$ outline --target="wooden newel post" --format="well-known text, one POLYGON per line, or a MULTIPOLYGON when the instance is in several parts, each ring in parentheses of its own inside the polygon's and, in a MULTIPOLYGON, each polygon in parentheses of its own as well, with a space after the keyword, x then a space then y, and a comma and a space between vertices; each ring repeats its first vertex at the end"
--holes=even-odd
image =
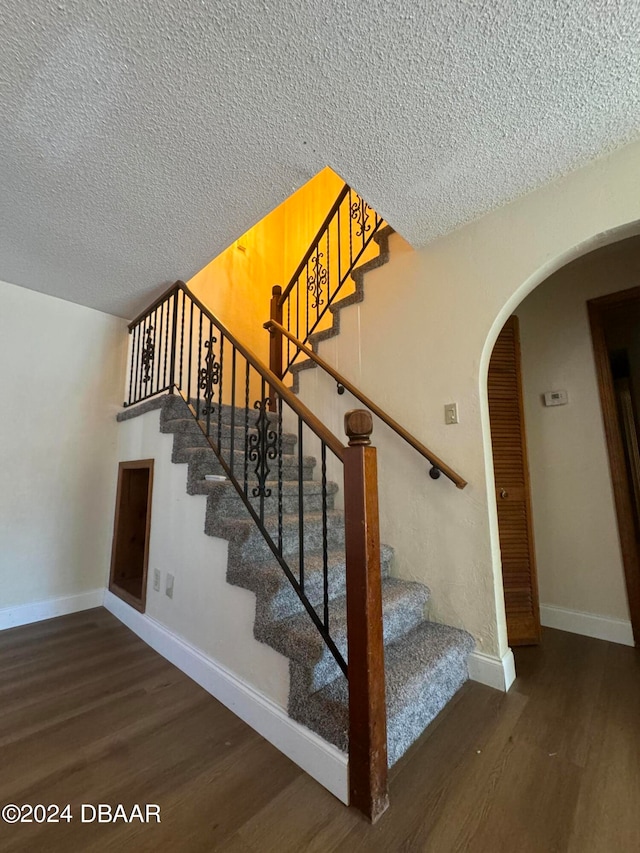
MULTIPOLYGON (((271 371, 281 380, 283 374, 282 365, 282 335, 279 331, 272 329, 270 332, 270 357, 269 366, 271 371)), ((272 289, 272 296, 270 302, 270 319, 282 325, 283 310, 279 300, 281 295, 282 290, 279 285, 274 285, 272 289)), ((270 410, 274 412, 277 408, 273 389, 270 389, 270 410)))
POLYGON ((360 810, 374 823, 388 807, 386 713, 379 528, 376 449, 371 446, 372 414, 365 410, 354 410, 345 414, 345 430, 350 442, 344 453, 344 474, 348 639, 350 804, 360 810))

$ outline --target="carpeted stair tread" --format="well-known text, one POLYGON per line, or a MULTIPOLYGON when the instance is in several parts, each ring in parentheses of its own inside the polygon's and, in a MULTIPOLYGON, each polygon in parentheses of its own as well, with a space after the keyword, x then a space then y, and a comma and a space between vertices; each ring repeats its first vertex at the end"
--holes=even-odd
MULTIPOLYGON (((253 558, 262 559, 271 552, 265 539, 251 516, 245 511, 244 517, 214 518, 207 516, 204 532, 234 541, 240 549, 240 557, 244 560, 253 558)), ((320 550, 322 546, 323 526, 323 512, 314 512, 304 514, 304 540, 305 554, 320 550)), ((282 516, 283 553, 287 556, 299 553, 299 521, 297 513, 282 516)), ((343 513, 339 510, 327 510, 327 532, 328 548, 333 549, 342 547, 344 543, 344 530, 343 513)), ((263 525, 275 543, 278 543, 278 515, 269 515, 264 518, 263 525)))
MULTIPOLYGON (((230 480, 220 481, 203 480, 199 484, 197 493, 204 494, 219 494, 220 499, 241 499, 230 480)), ((303 495, 322 495, 322 482, 314 480, 303 481, 303 495)), ((299 492, 299 486, 298 479, 282 481, 282 496, 297 496, 299 492)), ((277 499, 278 491, 278 481, 266 480, 265 485, 277 499)), ((327 495, 335 495, 339 490, 338 484, 329 480, 326 485, 327 495)))
MULTIPOLYGON (((214 449, 209 446, 197 446, 193 447, 183 447, 173 453, 172 461, 179 463, 187 463, 196 458, 216 458, 214 449)), ((282 453, 282 466, 290 469, 299 465, 299 459, 298 454, 290 454, 282 453)), ((234 451, 234 465, 237 466, 238 471, 244 470, 244 448, 239 448, 234 451)), ((316 458, 308 455, 303 455, 302 460, 303 468, 314 468, 316 465, 316 458)), ((277 471, 278 464, 278 460, 269 460, 270 464, 274 466, 272 470, 277 471)), ((230 453, 223 454, 228 464, 230 460, 230 453)), ((249 462, 249 471, 252 472, 251 462, 249 462)))
MULTIPOLYGON (((388 760, 390 767, 397 761, 457 692, 468 678, 467 657, 474 647, 474 640, 467 632, 434 622, 423 621, 406 634, 385 647, 385 673, 386 683, 388 760)), ((343 750, 347 750, 348 712, 348 686, 345 677, 339 677, 309 697, 305 703, 290 702, 290 714, 343 750)))
MULTIPOLYGON (((214 402, 209 420, 211 424, 216 424, 219 419, 225 424, 230 424, 232 419, 232 412, 235 424, 244 425, 246 416, 248 412, 250 427, 254 427, 260 413, 253 405, 252 399, 249 408, 242 406, 233 407, 224 403, 221 408, 214 402)), ((191 413, 182 397, 178 395, 167 395, 166 399, 170 401, 163 407, 161 418, 163 424, 175 419, 184 419, 187 412, 191 413)), ((277 413, 268 411, 263 414, 270 424, 277 425, 278 419, 277 413)), ((205 401, 200 399, 199 419, 206 422, 206 413, 204 413, 205 401)), ((192 397, 191 404, 195 412, 198 412, 198 401, 192 397)))
MULTIPOLYGON (((303 665, 310 671, 309 689, 317 690, 340 675, 339 667, 320 634, 311 621, 305 610, 293 616, 280 620, 256 621, 254 636, 291 660, 303 665)), ((408 632, 423 620, 424 609, 429 593, 427 588, 420 584, 387 577, 382 582, 382 597, 384 642, 389 643, 408 632)), ((347 658, 347 618, 346 595, 330 600, 329 616, 330 634, 342 656, 347 658)), ((322 607, 317 612, 322 619, 322 607)))
MULTIPOLYGON (((274 556, 262 561, 255 560, 245 563, 238 561, 229 566, 227 577, 228 582, 258 593, 258 605, 265 611, 259 614, 259 618, 273 620, 282 619, 304 611, 303 606, 298 595, 274 556)), ((305 577, 305 594, 314 607, 322 605, 324 592, 323 568, 324 562, 321 554, 312 554, 305 557, 304 569, 305 577)), ((327 570, 329 598, 334 599, 344 595, 346 586, 346 563, 344 550, 335 550, 327 553, 327 570)), ((393 548, 383 545, 381 549, 381 578, 389 578, 393 557, 393 548)), ((294 555, 287 561, 295 578, 299 579, 299 559, 294 555)))

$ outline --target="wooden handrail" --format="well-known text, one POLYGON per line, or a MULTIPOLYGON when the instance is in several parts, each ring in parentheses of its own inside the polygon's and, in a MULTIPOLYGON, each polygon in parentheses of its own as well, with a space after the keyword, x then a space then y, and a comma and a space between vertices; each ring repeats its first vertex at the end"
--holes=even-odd
POLYGON ((296 281, 300 275, 316 249, 317 244, 350 189, 349 185, 345 183, 337 198, 315 236, 303 258, 290 280, 288 285, 281 294, 279 298, 280 307, 284 304, 296 281))
POLYGON ((263 327, 273 334, 281 334, 287 337, 299 350, 303 352, 331 376, 363 404, 367 408, 374 413, 436 468, 455 484, 457 488, 462 489, 467 485, 466 481, 406 430, 323 359, 289 332, 285 327, 273 320, 269 320, 263 327))
POLYGON ((148 316, 167 299, 171 296, 173 292, 179 290, 179 285, 183 282, 177 281, 170 286, 147 307, 136 316, 128 325, 129 333, 144 319, 148 316))

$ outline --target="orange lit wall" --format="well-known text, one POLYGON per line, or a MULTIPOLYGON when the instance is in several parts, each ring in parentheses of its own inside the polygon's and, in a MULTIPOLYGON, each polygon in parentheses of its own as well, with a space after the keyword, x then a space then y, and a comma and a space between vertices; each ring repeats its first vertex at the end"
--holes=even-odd
POLYGON ((285 287, 326 216, 344 183, 331 169, 326 168, 254 226, 192 278, 188 283, 192 290, 241 341, 267 364, 269 336, 262 326, 269 318, 269 307, 272 285, 277 284, 285 287))

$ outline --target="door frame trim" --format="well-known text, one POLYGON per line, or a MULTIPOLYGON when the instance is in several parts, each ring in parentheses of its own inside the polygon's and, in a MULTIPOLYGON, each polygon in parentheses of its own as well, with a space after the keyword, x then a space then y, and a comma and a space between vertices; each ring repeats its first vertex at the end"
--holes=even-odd
POLYGON ((587 301, 601 407, 614 499, 631 622, 636 647, 640 646, 640 557, 623 442, 618 417, 614 385, 605 333, 605 316, 608 310, 629 302, 640 302, 640 287, 635 287, 587 301))
POLYGON ((146 608, 146 603, 150 541, 151 511, 154 470, 154 459, 141 459, 143 460, 120 461, 118 467, 116 502, 112 542, 111 560, 109 577, 108 590, 115 595, 143 614, 146 608), (123 471, 131 469, 147 469, 149 473, 147 496, 147 506, 145 532, 145 544, 143 562, 143 575, 141 595, 140 601, 118 585, 114 579, 115 572, 116 544, 118 533, 122 491, 124 478, 123 471))

